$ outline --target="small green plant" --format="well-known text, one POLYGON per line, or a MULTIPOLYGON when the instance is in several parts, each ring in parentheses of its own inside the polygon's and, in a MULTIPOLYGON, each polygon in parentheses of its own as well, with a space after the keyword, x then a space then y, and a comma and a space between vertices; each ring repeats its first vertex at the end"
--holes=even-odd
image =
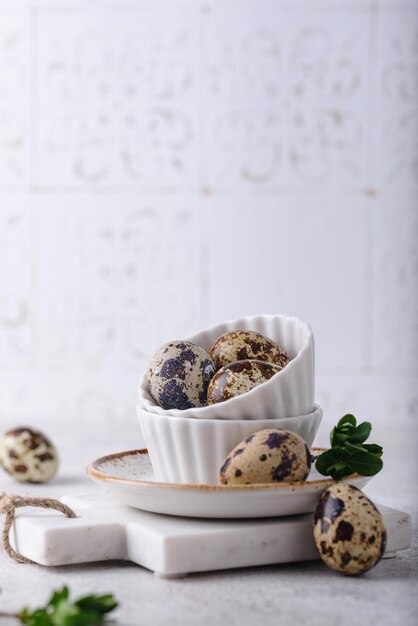
POLYGON ((98 595, 90 595, 82 597, 75 601, 70 600, 68 587, 64 586, 62 589, 53 592, 46 605, 33 611, 26 607, 16 614, 6 613, 0 613, 0 617, 15 617, 23 624, 30 626, 96 626, 105 623, 106 616, 119 605, 112 594, 98 595))
POLYGON ((356 418, 350 413, 341 418, 330 434, 331 447, 316 458, 316 468, 319 473, 325 476, 330 476, 337 481, 354 473, 366 476, 372 476, 378 473, 383 467, 383 462, 381 458, 383 453, 383 448, 376 444, 368 444, 364 443, 369 437, 372 427, 371 422, 363 422, 357 426, 356 418))

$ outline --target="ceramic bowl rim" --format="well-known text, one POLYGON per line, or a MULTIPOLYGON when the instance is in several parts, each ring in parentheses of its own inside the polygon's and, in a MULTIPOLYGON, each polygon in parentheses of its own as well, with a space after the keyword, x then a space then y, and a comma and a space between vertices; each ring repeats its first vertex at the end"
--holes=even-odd
MULTIPOLYGON (((252 422, 275 423, 285 421, 302 421, 305 419, 312 419, 319 414, 322 418, 323 412, 323 408, 319 405, 315 403, 312 411, 308 413, 295 416, 287 416, 274 418, 254 419, 235 419, 209 418, 200 418, 194 422, 204 425, 215 424, 227 424, 232 428, 232 424, 237 425, 247 425, 252 422)), ((156 413, 149 411, 138 402, 137 407, 141 412, 146 414, 154 419, 172 419, 180 422, 184 421, 190 422, 190 417, 184 417, 170 414, 170 411, 165 411, 164 414, 156 413)), ((271 428, 277 428, 280 426, 271 426, 271 428)), ((139 415, 138 417, 139 421, 141 418, 139 415)))

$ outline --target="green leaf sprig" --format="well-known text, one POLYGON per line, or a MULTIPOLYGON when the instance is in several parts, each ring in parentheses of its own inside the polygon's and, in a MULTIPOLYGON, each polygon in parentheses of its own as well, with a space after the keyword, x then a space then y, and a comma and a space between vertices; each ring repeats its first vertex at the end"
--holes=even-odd
POLYGON ((368 444, 364 443, 368 438, 372 429, 371 422, 363 422, 358 425, 355 416, 348 414, 340 419, 338 423, 332 430, 330 436, 331 448, 319 455, 316 460, 316 468, 319 473, 325 476, 330 476, 335 480, 339 480, 351 474, 356 473, 365 476, 372 476, 378 473, 383 467, 383 462, 381 458, 383 453, 383 448, 376 444, 368 444))
MULTIPOLYGON (((9 614, 9 617, 16 617, 23 624, 30 626, 96 626, 105 623, 106 616, 119 605, 112 594, 83 596, 74 602, 70 601, 68 586, 64 586, 63 588, 53 593, 45 606, 37 609, 32 612, 27 608, 14 615, 9 614)), ((4 616, 8 614, 1 613, 4 616)))

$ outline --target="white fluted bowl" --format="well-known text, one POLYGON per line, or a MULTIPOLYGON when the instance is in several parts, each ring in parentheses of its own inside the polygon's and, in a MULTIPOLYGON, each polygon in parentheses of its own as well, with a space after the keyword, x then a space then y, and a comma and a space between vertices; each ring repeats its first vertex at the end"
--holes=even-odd
POLYGON ((137 413, 140 425, 148 450, 157 481, 171 483, 214 485, 219 484, 219 471, 228 453, 241 441, 253 433, 266 428, 283 428, 299 434, 311 448, 322 417, 322 408, 316 405, 311 413, 303 415, 276 419, 256 420, 189 419, 165 414, 150 413, 138 404, 137 413))
POLYGON ((315 392, 314 365, 314 340, 311 326, 296 318, 283 315, 260 315, 232 320, 198 332, 187 339, 207 350, 220 335, 233 330, 250 330, 258 332, 283 346, 291 359, 288 365, 269 380, 246 393, 218 404, 183 410, 174 409, 166 410, 160 407, 149 393, 145 372, 141 377, 138 389, 140 406, 150 413, 188 418, 234 420, 260 420, 296 416, 310 413, 313 409, 315 392))

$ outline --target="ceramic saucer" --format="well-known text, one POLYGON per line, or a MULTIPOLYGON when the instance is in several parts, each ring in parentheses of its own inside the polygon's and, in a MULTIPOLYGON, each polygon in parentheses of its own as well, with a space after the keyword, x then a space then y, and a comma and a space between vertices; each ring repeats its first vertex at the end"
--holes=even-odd
MULTIPOLYGON (((305 483, 281 483, 229 486, 220 486, 162 483, 156 481, 147 449, 143 449, 117 453, 99 458, 87 466, 87 474, 95 481, 111 496, 119 502, 141 510, 177 516, 209 518, 253 518, 285 516, 311 512, 315 509, 320 493, 334 481, 318 474, 314 467, 305 483)), ((371 478, 352 474, 345 480, 361 489, 371 478)), ((321 451, 314 448, 313 453, 321 451)))

